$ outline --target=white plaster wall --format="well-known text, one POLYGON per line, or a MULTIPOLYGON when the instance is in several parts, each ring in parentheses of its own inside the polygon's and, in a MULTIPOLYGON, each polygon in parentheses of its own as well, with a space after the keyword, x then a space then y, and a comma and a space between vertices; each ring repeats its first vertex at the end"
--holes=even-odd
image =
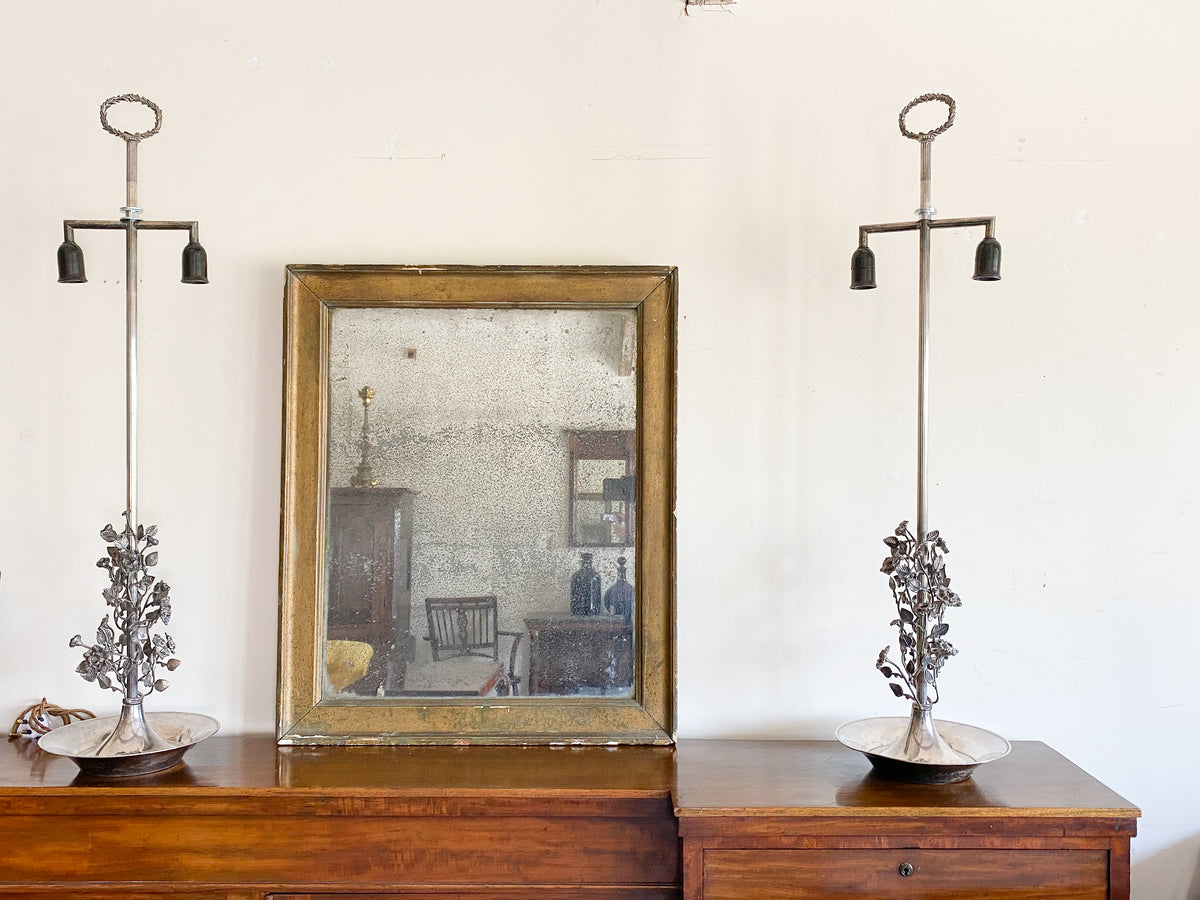
POLYGON ((210 287, 178 286, 175 236, 143 237, 143 520, 161 525, 163 573, 172 583, 181 656, 169 704, 219 716, 228 731, 269 730, 274 715, 283 267, 287 262, 676 264, 681 271, 678 545, 680 736, 828 737, 839 722, 898 709, 871 663, 891 635, 880 539, 913 511, 916 246, 909 235, 876 240, 881 289, 864 295, 845 290, 858 223, 908 219, 917 203, 917 148, 896 133, 897 109, 922 91, 948 91, 959 100, 958 124, 934 147, 934 202, 944 216, 997 215, 1006 257, 1002 283, 970 282, 972 235, 938 234, 934 251, 930 522, 948 537, 955 585, 966 601, 952 621, 960 655, 944 670, 941 716, 1052 744, 1145 810, 1134 852, 1134 894, 1141 900, 1200 897, 1200 786, 1194 559, 1200 530, 1199 312, 1194 284, 1200 84, 1193 51, 1200 10, 1192 2, 820 3, 743 0, 731 11, 682 12, 680 0, 359 2, 53 3, 0 2, 0 265, 4 322, 0 326, 0 702, 11 714, 39 697, 111 711, 114 701, 78 679, 67 639, 101 617, 98 529, 123 507, 122 254, 116 235, 86 234, 90 285, 57 286, 53 262, 63 217, 114 217, 123 200, 121 144, 97 127, 98 102, 118 92, 142 92, 166 108, 164 130, 141 151, 142 203, 150 217, 198 218, 211 261, 210 287))

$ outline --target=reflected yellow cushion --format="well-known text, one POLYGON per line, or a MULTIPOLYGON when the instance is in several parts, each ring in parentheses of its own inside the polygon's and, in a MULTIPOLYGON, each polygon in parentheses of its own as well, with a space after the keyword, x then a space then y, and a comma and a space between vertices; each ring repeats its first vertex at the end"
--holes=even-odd
POLYGON ((326 642, 326 670, 328 679, 334 690, 341 691, 365 677, 375 649, 368 643, 356 641, 330 640, 326 642))

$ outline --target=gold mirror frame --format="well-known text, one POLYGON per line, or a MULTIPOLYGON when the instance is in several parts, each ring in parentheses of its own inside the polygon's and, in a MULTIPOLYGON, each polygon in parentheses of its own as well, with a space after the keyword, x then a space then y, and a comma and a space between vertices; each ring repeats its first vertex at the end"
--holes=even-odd
POLYGON ((290 265, 286 269, 284 422, 280 578, 280 634, 277 735, 279 744, 670 744, 675 730, 674 597, 675 408, 677 273, 673 267, 430 267, 290 265), (629 309, 637 312, 637 499, 639 514, 634 581, 637 590, 635 671, 632 697, 330 698, 322 697, 321 654, 328 484, 329 342, 331 312, 336 308, 564 308, 629 309))

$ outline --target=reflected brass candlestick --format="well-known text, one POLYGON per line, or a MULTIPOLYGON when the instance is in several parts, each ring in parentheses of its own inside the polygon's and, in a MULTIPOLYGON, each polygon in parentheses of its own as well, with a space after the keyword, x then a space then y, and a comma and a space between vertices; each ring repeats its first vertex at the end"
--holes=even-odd
POLYGON ((365 386, 357 393, 363 404, 363 421, 361 437, 361 452, 360 461, 356 468, 356 474, 350 478, 350 487, 367 488, 373 488, 378 486, 378 479, 374 476, 368 460, 368 453, 370 445, 369 414, 369 408, 375 396, 375 392, 370 386, 365 386))
POLYGON ((197 221, 149 221, 142 219, 138 199, 137 155, 140 142, 159 132, 163 111, 153 102, 135 94, 124 94, 106 99, 100 107, 101 128, 126 142, 126 202, 119 220, 64 220, 64 240, 58 250, 59 283, 86 283, 82 250, 74 240, 76 229, 123 230, 126 254, 126 505, 122 530, 105 525, 100 535, 111 546, 97 564, 108 572, 110 583, 101 593, 112 612, 103 617, 92 645, 76 634, 69 645, 84 648, 84 657, 76 670, 84 679, 122 694, 121 716, 66 725, 41 739, 43 749, 72 757, 87 773, 103 775, 145 774, 174 765, 191 745, 216 732, 218 723, 206 716, 184 713, 159 713, 155 718, 159 728, 152 727, 143 710, 143 686, 148 693, 167 689, 168 682, 157 675, 160 667, 172 672, 179 664, 171 635, 150 633, 155 626, 168 624, 171 615, 170 586, 147 572, 158 563, 156 526, 145 527, 138 522, 137 469, 137 261, 139 232, 150 230, 184 230, 190 235, 182 255, 182 283, 207 284, 207 256, 198 239, 197 221), (154 113, 154 126, 142 132, 121 131, 108 123, 108 111, 119 103, 136 103, 154 113))

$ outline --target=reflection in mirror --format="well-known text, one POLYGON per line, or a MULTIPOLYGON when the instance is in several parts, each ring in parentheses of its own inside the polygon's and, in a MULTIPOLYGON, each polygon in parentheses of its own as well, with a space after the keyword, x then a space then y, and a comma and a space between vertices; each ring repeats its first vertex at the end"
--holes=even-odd
POLYGON ((571 476, 571 544, 577 546, 628 545, 630 535, 634 534, 633 503, 635 496, 634 461, 636 457, 636 443, 633 431, 613 431, 585 432, 572 432, 569 437, 571 476))
POLYGON ((391 308, 345 307, 332 310, 329 334, 328 488, 326 503, 324 694, 344 702, 357 698, 533 695, 631 697, 634 679, 636 422, 637 416, 636 311, 628 309, 391 308), (586 581, 586 609, 575 596, 586 581))

